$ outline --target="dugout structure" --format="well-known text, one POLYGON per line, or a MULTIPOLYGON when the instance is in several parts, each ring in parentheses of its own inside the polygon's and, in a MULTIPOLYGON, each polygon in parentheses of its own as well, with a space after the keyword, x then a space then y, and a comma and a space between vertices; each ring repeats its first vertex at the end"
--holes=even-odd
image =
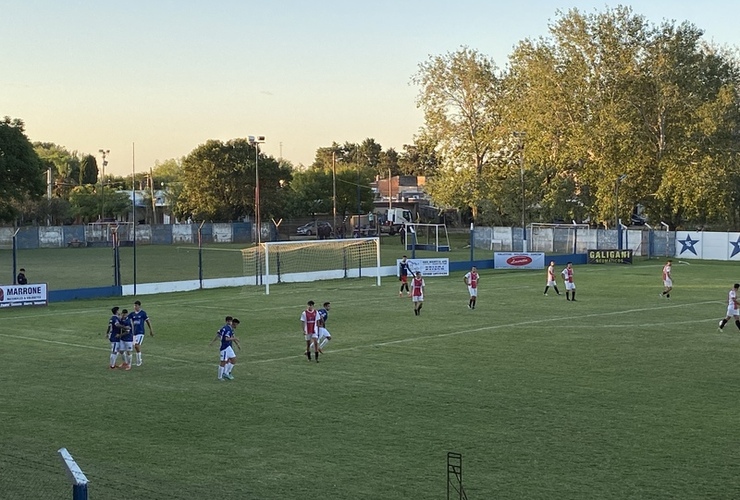
POLYGON ((294 282, 309 282, 318 280, 375 277, 377 286, 381 285, 380 270, 380 242, 378 237, 370 238, 337 239, 302 241, 267 242, 242 250, 246 280, 248 285, 265 286, 265 293, 269 295, 270 285, 294 282))
POLYGON ((403 234, 404 236, 404 246, 406 250, 425 250, 441 252, 449 252, 450 248, 449 239, 446 224, 436 224, 406 223, 403 234))

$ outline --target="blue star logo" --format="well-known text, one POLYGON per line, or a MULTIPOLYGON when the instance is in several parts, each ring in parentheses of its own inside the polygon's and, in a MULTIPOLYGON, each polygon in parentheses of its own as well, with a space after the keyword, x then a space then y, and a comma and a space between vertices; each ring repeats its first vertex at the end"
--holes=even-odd
POLYGON ((683 240, 678 240, 679 243, 681 243, 682 247, 678 255, 682 254, 687 250, 695 255, 699 256, 698 255, 694 247, 695 244, 699 242, 699 240, 692 240, 688 232, 686 238, 683 240))
POLYGON ((738 236, 738 238, 736 242, 731 241, 729 242, 734 248, 730 257, 732 258, 733 257, 739 253, 740 253, 740 236, 738 236))

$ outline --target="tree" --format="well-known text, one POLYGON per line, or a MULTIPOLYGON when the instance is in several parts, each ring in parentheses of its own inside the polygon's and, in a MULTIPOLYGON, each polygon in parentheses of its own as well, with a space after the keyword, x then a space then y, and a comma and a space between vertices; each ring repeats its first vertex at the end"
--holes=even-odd
POLYGON ((78 185, 90 184, 94 184, 97 182, 99 174, 96 157, 93 155, 89 154, 84 156, 80 162, 78 182, 78 185))
MULTIPOLYGON (((233 221, 255 213, 255 147, 246 139, 235 139, 224 143, 217 140, 210 140, 194 149, 182 162, 183 176, 183 189, 177 205, 177 213, 182 216, 192 216, 195 220, 233 221)), ((259 153, 260 202, 262 219, 273 216, 280 216, 283 204, 282 185, 291 179, 290 167, 281 164, 273 158, 259 153)))
POLYGON ((71 206, 70 211, 79 224, 94 221, 99 219, 102 214, 102 219, 111 218, 115 218, 127 215, 131 209, 131 203, 130 192, 121 191, 106 185, 101 190, 100 186, 85 184, 86 185, 73 187, 70 191, 69 200, 71 206))
POLYGON ((11 221, 16 217, 17 211, 12 204, 14 200, 19 202, 27 198, 36 199, 44 193, 44 169, 42 163, 24 132, 24 122, 19 119, 12 119, 7 116, 0 123, 0 171, 2 175, 0 179, 0 220, 11 221))
POLYGON ((431 176, 435 175, 440 163, 436 150, 437 145, 437 141, 423 132, 419 135, 414 137, 414 143, 410 145, 403 145, 403 152, 399 156, 398 162, 399 174, 404 175, 431 176))
POLYGON ((419 70, 411 81, 422 88, 416 104, 424 110, 425 122, 425 134, 434 139, 438 146, 443 166, 429 185, 430 193, 434 199, 446 204, 456 203, 458 208, 469 207, 476 217, 481 202, 486 198, 484 175, 484 168, 492 167, 491 158, 497 139, 501 133, 503 111, 501 107, 503 85, 495 62, 472 49, 463 46, 458 51, 441 56, 433 56, 419 66, 419 70))
POLYGON ((655 220, 665 220, 676 226, 688 218, 700 222, 728 220, 728 214, 737 214, 737 168, 736 161, 738 118, 738 72, 735 60, 701 42, 702 31, 689 23, 652 25, 625 6, 586 16, 575 9, 560 15, 550 27, 550 38, 520 43, 511 57, 506 83, 508 103, 506 121, 508 129, 526 131, 525 151, 530 199, 548 213, 587 211, 597 220, 615 222, 615 218, 628 219, 633 208, 641 204, 655 220), (619 206, 615 192, 620 177, 619 206))

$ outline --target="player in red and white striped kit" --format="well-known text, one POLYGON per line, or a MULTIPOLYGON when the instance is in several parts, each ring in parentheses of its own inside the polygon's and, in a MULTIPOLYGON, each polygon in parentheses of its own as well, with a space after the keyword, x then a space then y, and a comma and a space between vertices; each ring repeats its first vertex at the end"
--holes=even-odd
POLYGON ((575 294, 576 296, 576 289, 574 281, 574 274, 572 264, 572 262, 568 262, 566 268, 560 273, 563 277, 565 283, 566 291, 566 299, 570 301, 576 301, 575 294), (572 293, 572 299, 570 298, 572 293))
POLYGON ((551 261, 547 270, 547 278, 546 285, 544 291, 544 295, 547 296, 548 294, 548 289, 552 286, 556 293, 560 296, 560 293, 557 287, 555 272, 555 262, 551 261))
POLYGON ((411 293, 412 301, 414 305, 414 314, 418 316, 420 312, 423 305, 424 297, 424 291, 425 283, 422 277, 421 272, 417 271, 411 283, 411 293))
POLYGON ((733 318, 735 319, 735 324, 739 330, 740 328, 740 304, 738 301, 737 293, 740 288, 740 284, 735 283, 728 294, 728 304, 726 316, 719 324, 719 330, 723 331, 724 326, 733 318))
POLYGON ((470 271, 464 277, 464 281, 468 287, 470 297, 468 305, 469 309, 475 309, 477 298, 477 291, 478 287, 479 275, 475 266, 473 266, 470 271))

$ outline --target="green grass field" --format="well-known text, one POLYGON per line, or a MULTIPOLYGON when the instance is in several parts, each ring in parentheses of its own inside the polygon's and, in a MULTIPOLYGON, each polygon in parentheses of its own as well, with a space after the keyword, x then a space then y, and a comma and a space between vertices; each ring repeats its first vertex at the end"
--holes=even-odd
POLYGON ((578 302, 542 295, 544 272, 482 271, 478 309, 469 311, 461 272, 447 278, 427 278, 426 302, 421 317, 414 317, 410 300, 398 297, 397 281, 387 278, 379 289, 371 279, 273 286, 269 297, 254 289, 225 289, 140 297, 155 326, 155 337, 144 342, 144 365, 127 372, 107 369, 109 344, 103 336, 111 305, 130 307, 134 299, 77 301, 40 308, 0 310, 0 471, 0 498, 72 498, 55 450, 66 446, 89 476, 91 500, 131 498, 164 499, 446 499, 446 452, 463 453, 465 487, 468 499, 684 499, 740 497, 740 333, 731 322, 720 334, 716 322, 725 314, 727 290, 740 278, 733 264, 701 262, 673 266, 676 288, 671 300, 660 299, 660 260, 626 266, 577 266, 578 302), (299 316, 308 299, 333 302, 329 326, 334 338, 319 364, 306 362, 299 316), (217 346, 207 347, 227 313, 240 317, 242 344, 232 382, 216 381, 217 346))

